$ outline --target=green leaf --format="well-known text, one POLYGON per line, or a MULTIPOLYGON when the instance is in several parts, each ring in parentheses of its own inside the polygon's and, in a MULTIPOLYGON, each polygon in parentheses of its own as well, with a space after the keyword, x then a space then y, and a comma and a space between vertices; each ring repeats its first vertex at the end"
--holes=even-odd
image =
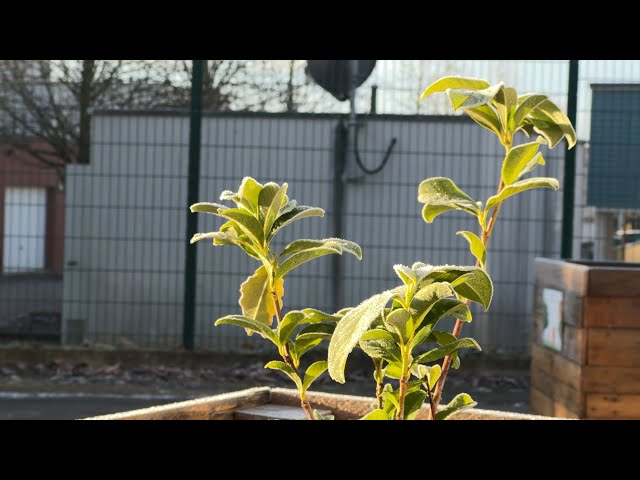
POLYGON ((421 379, 427 379, 430 389, 432 392, 441 374, 441 369, 440 365, 436 364, 432 366, 428 366, 419 364, 412 365, 412 372, 417 378, 421 379))
POLYGON ((467 109, 487 104, 495 97, 503 86, 503 81, 498 84, 481 90, 459 89, 448 89, 446 93, 450 100, 454 111, 461 109, 467 109))
POLYGON ((335 248, 342 251, 346 251, 352 254, 361 260, 362 258, 362 252, 360 246, 354 242, 338 238, 325 238, 327 239, 317 240, 303 239, 294 241, 285 247, 279 256, 284 256, 315 248, 335 248))
POLYGON ((194 213, 198 212, 205 213, 209 213, 214 215, 221 216, 224 211, 229 209, 230 207, 216 203, 204 202, 200 202, 192 205, 190 207, 191 212, 194 213))
POLYGON ((397 264, 392 267, 398 276, 403 282, 406 286, 413 286, 417 284, 418 280, 416 272, 412 269, 408 267, 401 264, 397 264))
POLYGON ((316 216, 323 217, 325 213, 323 209, 314 207, 304 206, 298 206, 280 215, 275 221, 270 233, 267 238, 267 241, 274 237, 277 232, 286 226, 293 222, 304 218, 316 216))
POLYGON ((495 111, 488 105, 482 105, 468 109, 464 109, 464 112, 478 124, 494 133, 499 137, 501 137, 501 126, 500 121, 495 111))
POLYGON ((478 404, 466 393, 461 393, 456 396, 452 401, 439 411, 436 414, 436 420, 444 420, 448 418, 454 414, 463 410, 473 408, 478 404))
POLYGON ((251 177, 244 177, 238 191, 238 195, 240 198, 240 203, 249 211, 258 218, 258 200, 260 193, 263 189, 263 185, 259 183, 251 177))
POLYGON ((296 343, 298 340, 321 339, 330 339, 336 327, 334 324, 318 323, 320 324, 315 324, 309 325, 301 330, 298 334, 296 338, 296 343))
POLYGON ((302 323, 303 323, 306 318, 305 314, 300 311, 289 311, 284 317, 281 322, 278 326, 278 334, 279 340, 281 345, 285 345, 289 339, 296 327, 302 323))
POLYGON ((463 338, 431 350, 414 358, 414 363, 426 363, 433 362, 464 348, 473 348, 481 351, 481 349, 478 343, 472 338, 463 338))
POLYGON ((366 354, 373 358, 381 358, 386 360, 389 362, 401 362, 401 355, 399 347, 390 332, 378 328, 368 331, 362 336, 359 342, 359 345, 366 354))
POLYGON ((332 378, 339 383, 345 383, 344 370, 348 356, 364 334, 375 320, 380 317, 386 305, 395 294, 403 292, 405 287, 400 287, 395 289, 382 292, 371 297, 347 313, 337 325, 330 342, 328 351, 329 373, 332 378))
POLYGON ((304 391, 302 382, 300 378, 292 367, 281 361, 271 361, 266 364, 264 368, 280 370, 292 379, 296 385, 299 391, 304 391))
POLYGON ((363 417, 359 420, 389 420, 391 419, 385 411, 381 409, 376 409, 363 417))
POLYGON ((431 94, 444 92, 448 89, 462 89, 477 90, 484 89, 490 86, 488 82, 484 80, 466 77, 452 76, 444 77, 434 82, 426 88, 419 100, 422 101, 431 94))
POLYGON ((448 332, 440 331, 433 331, 431 335, 435 341, 437 343, 443 346, 454 342, 458 339, 454 335, 448 332))
POLYGON ((286 192, 288 187, 287 183, 283 183, 281 187, 277 191, 273 197, 269 206, 265 214, 263 228, 265 239, 269 235, 276 219, 278 216, 281 209, 286 201, 286 192))
POLYGON ((228 220, 233 220, 239 229, 248 236, 258 245, 262 244, 264 237, 261 224, 252 214, 241 208, 230 208, 216 203, 201 202, 192 205, 190 208, 192 212, 200 212, 213 214, 224 218, 228 220))
POLYGON ((519 178, 535 169, 538 165, 545 165, 545 161, 541 153, 539 151, 529 162, 524 168, 521 172, 518 178, 519 180, 519 178))
POLYGON ((395 379, 399 379, 402 377, 403 373, 401 363, 395 362, 393 363, 389 363, 385 369, 385 376, 389 378, 395 379))
POLYGON ((513 122, 509 122, 515 109, 517 101, 517 92, 512 88, 503 87, 498 90, 498 91, 493 99, 493 102, 496 108, 500 122, 505 131, 512 130, 513 122))
POLYGON ((296 338, 295 342, 289 342, 291 354, 297 367, 302 356, 307 352, 322 342, 323 338, 312 338, 300 339, 296 338))
POLYGON ((399 409, 398 393, 393 391, 383 391, 381 396, 385 402, 384 409, 389 415, 394 411, 399 409))
POLYGON ((267 339, 274 343, 276 346, 280 347, 278 337, 274 331, 263 323, 250 318, 239 315, 230 315, 218 319, 215 323, 216 326, 223 325, 233 325, 253 331, 258 332, 262 337, 267 339))
POLYGON ((502 179, 507 186, 512 184, 522 176, 523 170, 527 167, 538 151, 540 144, 537 142, 532 142, 513 147, 507 154, 502 165, 502 179))
POLYGON ((451 356, 452 359, 451 364, 451 368, 456 369, 458 369, 460 366, 460 361, 457 352, 454 352, 451 356))
POLYGON ((301 310, 305 315, 307 319, 308 323, 316 323, 329 321, 330 322, 338 322, 344 316, 339 313, 333 314, 328 314, 324 312, 310 308, 301 310))
POLYGON ((230 220, 234 220, 239 228, 250 238, 258 245, 262 245, 264 238, 262 226, 258 220, 245 210, 240 208, 231 208, 224 211, 221 216, 230 220))
POLYGON ((468 242, 470 247, 470 251, 479 262, 481 267, 484 268, 486 267, 486 249, 480 238, 475 234, 469 231, 458 231, 456 234, 464 237, 468 242))
POLYGON ((411 319, 411 314, 407 311, 401 308, 393 311, 388 315, 384 319, 385 324, 390 331, 395 331, 402 339, 405 344, 413 334, 413 327, 411 319))
POLYGON ((323 373, 327 370, 328 366, 327 361, 317 361, 308 367, 306 371, 302 385, 302 390, 306 392, 312 383, 323 373))
POLYGON ((291 255, 280 264, 276 272, 276 278, 281 278, 297 267, 315 258, 329 254, 341 254, 345 251, 361 259, 362 255, 360 247, 354 242, 336 238, 330 238, 322 240, 300 240, 293 242, 284 249, 281 255, 291 255))
POLYGON ((428 324, 417 330, 417 332, 413 339, 410 347, 412 351, 418 346, 428 339, 432 331, 435 326, 436 322, 428 324))
POLYGON ((418 193, 418 201, 425 204, 422 213, 424 219, 427 223, 431 223, 437 215, 449 210, 462 210, 472 215, 477 216, 480 212, 478 207, 471 197, 462 191, 451 179, 444 177, 435 177, 424 180, 420 183, 418 193))
POLYGON ((404 420, 411 420, 415 419, 419 412, 419 411, 423 404, 426 396, 426 392, 422 390, 417 390, 406 394, 405 398, 404 415, 404 420))
MULTIPOLYGON (((241 285, 240 290, 241 294, 239 302, 244 316, 251 318, 268 326, 272 324, 276 310, 270 288, 270 280, 269 275, 265 267, 261 266, 241 285)), ((278 303, 280 302, 284 292, 284 280, 277 280, 275 289, 278 303)))
POLYGON ((442 266, 434 267, 432 271, 425 277, 424 282, 449 282, 456 292, 464 297, 481 304, 486 311, 489 307, 493 293, 493 285, 491 279, 484 269, 478 267, 456 266, 448 266, 442 266))
POLYGON ((549 188, 554 190, 558 190, 559 186, 558 180, 554 178, 544 177, 536 177, 518 181, 506 187, 498 194, 491 197, 487 200, 486 209, 488 211, 501 203, 508 198, 520 192, 537 188, 549 188))
MULTIPOLYGON (((209 238, 214 239, 219 238, 222 244, 232 244, 234 243, 231 239, 230 235, 226 232, 214 231, 216 232, 198 233, 194 234, 189 243, 192 244, 203 239, 207 239, 209 238)), ((216 243, 212 242, 214 245, 216 243)))
POLYGON ((422 325, 423 321, 437 301, 443 298, 453 295, 453 289, 448 283, 440 282, 433 282, 419 289, 411 300, 410 308, 414 313, 415 329, 418 329, 422 325))
POLYGON ((455 319, 463 321, 468 323, 472 321, 472 316, 468 306, 463 302, 454 298, 442 298, 432 307, 426 318, 425 322, 430 324, 440 320, 441 319, 449 316, 455 319))
MULTIPOLYGON (((546 99, 530 112, 530 116, 536 130, 543 130, 543 127, 536 125, 536 121, 543 122, 557 126, 561 131, 563 136, 566 138, 569 148, 572 148, 576 143, 577 139, 575 131, 569 119, 551 100, 546 99)), ((543 131, 538 132, 543 135, 549 142, 549 147, 553 149, 560 140, 551 141, 543 131)))
POLYGON ((518 105, 514 114, 514 125, 516 129, 520 127, 523 121, 531 112, 535 108, 548 98, 546 95, 530 94, 519 96, 518 101, 518 105))

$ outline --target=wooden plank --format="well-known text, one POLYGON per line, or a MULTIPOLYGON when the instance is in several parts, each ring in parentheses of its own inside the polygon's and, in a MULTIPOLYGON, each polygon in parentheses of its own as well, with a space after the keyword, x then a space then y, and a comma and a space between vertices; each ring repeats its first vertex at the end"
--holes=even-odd
POLYGON ((587 412, 587 418, 600 419, 640 419, 640 395, 615 395, 587 394, 586 398, 587 412))
POLYGON ((588 329, 588 365, 635 367, 640 365, 640 330, 636 329, 588 329))
MULTIPOLYGON (((235 410, 235 420, 307 420, 306 414, 301 407, 297 407, 273 404, 265 404, 252 407, 239 409, 235 410)), ((331 415, 331 411, 326 409, 318 410, 321 415, 331 415)))
POLYGON ((540 345, 532 344, 531 347, 531 367, 539 369, 544 372, 548 374, 552 373, 553 356, 553 352, 549 349, 540 345))
MULTIPOLYGON (((571 418, 575 418, 584 414, 584 406, 583 397, 579 390, 559 380, 553 376, 536 368, 531 368, 531 388, 537 392, 546 396, 553 404, 553 411, 555 416, 570 416, 565 412, 572 412, 571 418)), ((548 408, 548 405, 544 405, 548 408)))
MULTIPOLYGON (((579 417, 584 414, 584 404, 583 395, 577 390, 559 381, 555 381, 553 385, 554 415, 559 416, 558 406, 568 411, 573 412, 579 417)), ((563 413, 562 416, 566 416, 563 413)))
POLYGON ((640 329, 640 297, 585 297, 584 318, 585 326, 590 327, 623 328, 633 328, 640 329))
POLYGON ((587 284, 589 267, 582 265, 559 260, 543 258, 535 258, 535 283, 537 286, 557 289, 566 293, 572 293, 578 296, 585 296, 587 291, 587 284))
POLYGON ((564 294, 563 299, 563 315, 562 322, 565 324, 571 325, 579 328, 583 326, 583 308, 585 297, 579 296, 569 292, 564 294))
POLYGON ((640 367, 611 367, 593 366, 589 365, 584 367, 583 376, 583 387, 585 392, 594 393, 604 393, 615 394, 636 393, 640 394, 640 367))
POLYGON ((568 385, 577 390, 581 389, 582 366, 577 363, 564 358, 561 354, 546 347, 533 344, 531 348, 531 353, 532 357, 531 364, 531 369, 539 369, 554 378, 568 385))
POLYGON ((587 337, 586 330, 568 325, 563 325, 562 355, 566 358, 579 364, 579 365, 585 365, 587 357, 586 345, 587 337))
POLYGON ((530 374, 530 383, 532 387, 551 398, 553 397, 554 384, 556 381, 550 374, 532 366, 530 374))
POLYGON ((584 417, 575 412, 571 410, 565 405, 559 402, 554 402, 554 416, 557 417, 576 419, 584 418, 584 417))
POLYGON ((591 267, 589 270, 587 292, 586 296, 593 297, 640 297, 640 268, 634 267, 591 267))
POLYGON ((220 418, 220 414, 241 407, 245 407, 263 404, 269 401, 271 388, 267 387, 257 387, 240 391, 192 400, 125 412, 88 418, 85 420, 207 420, 220 418))
POLYGON ((531 388, 530 393, 531 407, 533 412, 540 415, 550 416, 554 416, 554 403, 552 399, 541 392, 535 388, 531 388))

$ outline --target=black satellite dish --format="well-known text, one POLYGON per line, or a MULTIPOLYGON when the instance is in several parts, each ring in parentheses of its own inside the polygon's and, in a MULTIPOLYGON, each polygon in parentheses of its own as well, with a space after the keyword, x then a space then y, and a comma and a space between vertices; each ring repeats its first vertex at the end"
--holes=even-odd
POLYGON ((339 101, 344 101, 350 98, 351 91, 361 85, 371 75, 376 64, 376 60, 307 60, 306 74, 314 80, 317 84, 330 93, 339 101))
POLYGON ((352 132, 352 148, 355 161, 361 170, 368 174, 375 174, 381 171, 389 159, 397 139, 393 137, 381 162, 376 168, 367 167, 361 159, 358 146, 358 136, 359 126, 356 119, 355 98, 355 90, 371 75, 376 64, 376 60, 307 60, 306 72, 317 84, 330 93, 339 101, 350 100, 349 128, 352 132))

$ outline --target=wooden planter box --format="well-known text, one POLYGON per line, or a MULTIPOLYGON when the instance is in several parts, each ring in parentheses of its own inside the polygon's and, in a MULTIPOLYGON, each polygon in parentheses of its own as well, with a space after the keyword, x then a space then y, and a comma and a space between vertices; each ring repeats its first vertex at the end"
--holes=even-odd
POLYGON ((577 262, 536 258, 534 321, 531 369, 531 403, 534 411, 543 415, 595 419, 640 419, 640 264, 601 262, 577 262), (557 309, 559 327, 554 336, 549 328, 545 329, 545 318, 551 324, 556 299, 562 297, 557 309), (555 343, 561 349, 557 351, 549 346, 555 343))
MULTIPOLYGON (((259 420, 274 419, 301 420, 306 418, 299 402, 297 391, 292 389, 259 387, 193 400, 125 412, 88 418, 85 420, 259 420)), ((358 419, 370 411, 371 398, 318 392, 309 392, 307 395, 312 407, 326 414, 331 413, 338 420, 349 420, 358 419)), ((544 419, 555 420, 553 418, 499 411, 475 409, 460 412, 452 419, 461 420, 535 420, 544 419)), ((428 406, 424 405, 417 418, 426 418, 428 406)))

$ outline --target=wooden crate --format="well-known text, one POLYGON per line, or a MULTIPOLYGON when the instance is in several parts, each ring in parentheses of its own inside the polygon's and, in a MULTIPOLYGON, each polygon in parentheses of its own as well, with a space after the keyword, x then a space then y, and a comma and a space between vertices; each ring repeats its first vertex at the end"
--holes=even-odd
POLYGON ((544 415, 594 419, 640 419, 640 264, 620 264, 593 262, 574 262, 537 258, 536 266, 531 373, 531 402, 534 412, 544 415), (543 289, 553 289, 563 292, 561 312, 562 347, 560 352, 543 345, 544 320, 543 289))

